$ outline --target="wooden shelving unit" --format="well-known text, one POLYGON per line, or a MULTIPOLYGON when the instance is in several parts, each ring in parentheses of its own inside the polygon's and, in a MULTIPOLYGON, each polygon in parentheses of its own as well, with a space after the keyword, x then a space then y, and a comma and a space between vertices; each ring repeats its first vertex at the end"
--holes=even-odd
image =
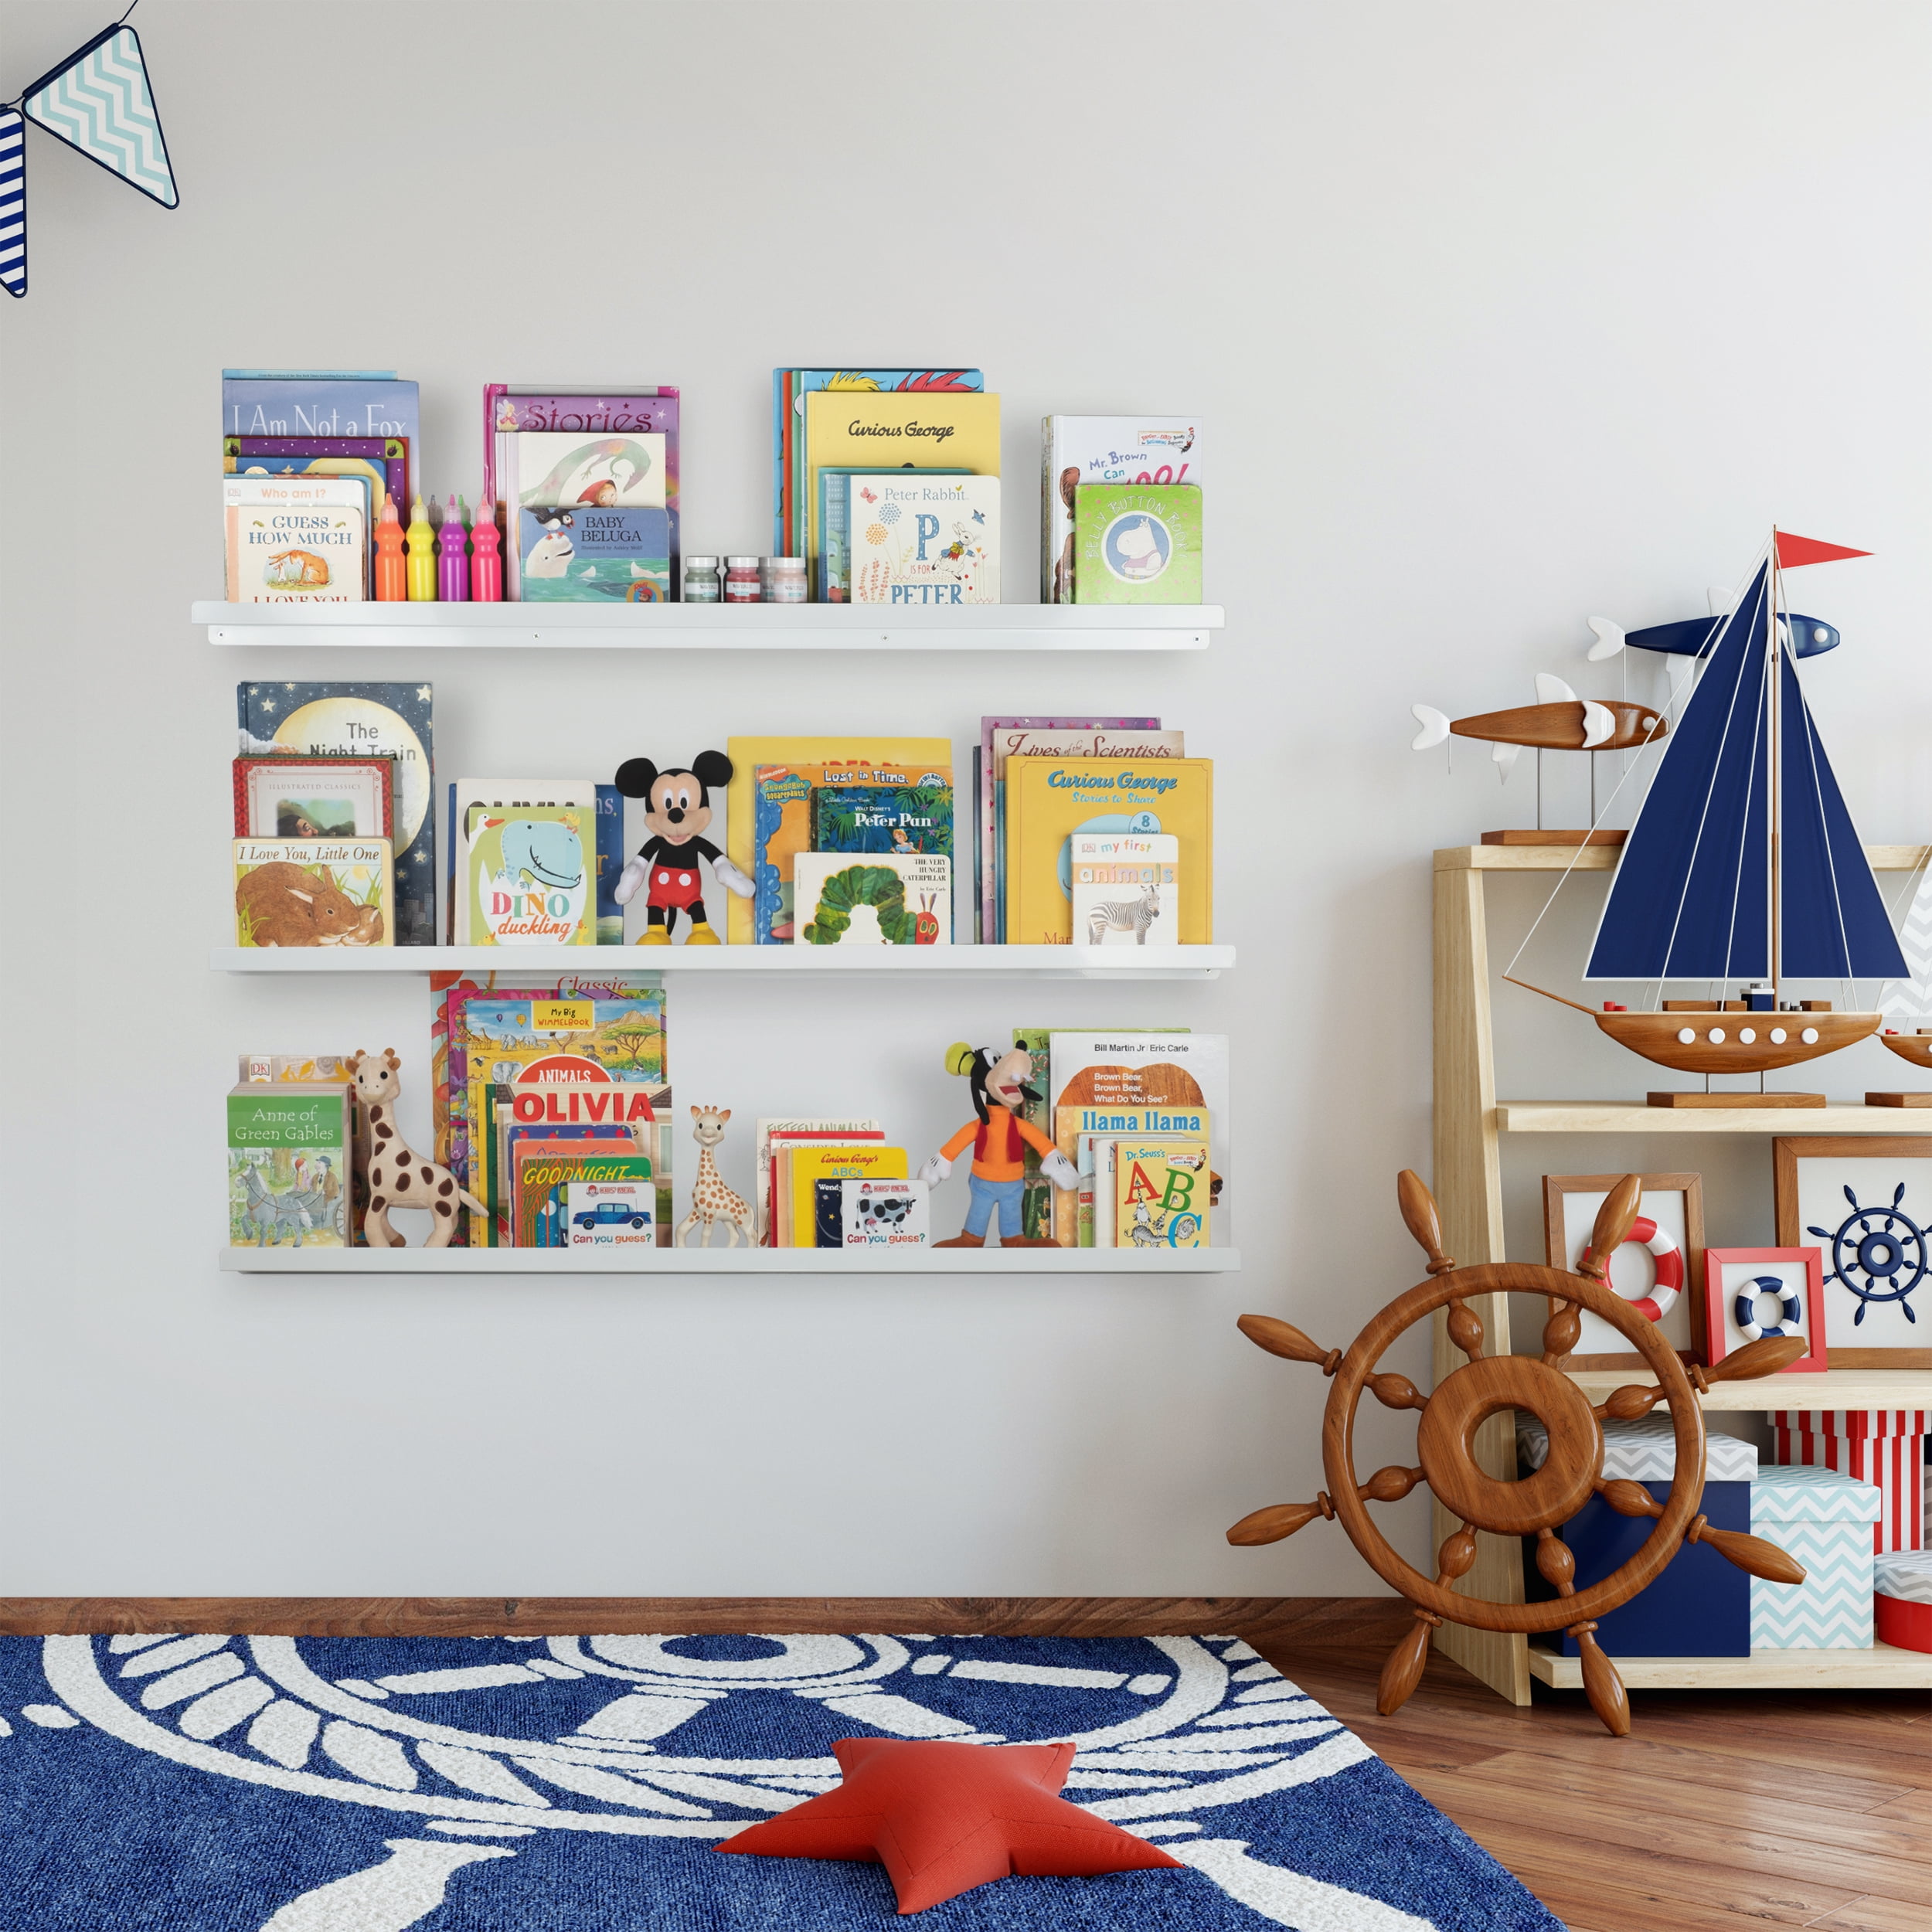
POLYGON ((218 1251, 221 1270, 240 1274, 349 1277, 604 1276, 888 1276, 901 1278, 944 1275, 1111 1276, 1219 1274, 1240 1271, 1241 1257, 1237 1248, 1207 1248, 1124 1255, 1112 1250, 927 1249, 893 1255, 815 1250, 732 1249, 722 1247, 624 1252, 475 1248, 315 1249, 230 1247, 218 1251))
POLYGON ((209 642, 219 646, 426 648, 933 651, 1164 651, 1205 650, 1226 621, 1221 606, 1065 606, 1018 604, 975 606, 957 611, 896 611, 875 606, 815 604, 736 606, 613 603, 607 604, 362 603, 323 606, 194 602, 190 621, 207 628, 209 642))
MULTIPOLYGON (((1498 1136, 1504 1132, 1807 1134, 1900 1131, 1910 1117, 1895 1109, 1869 1107, 1671 1109, 1631 1103, 1497 1100, 1484 879, 1491 872, 1611 872, 1618 849, 1477 845, 1437 850, 1434 859, 1434 1185, 1447 1252, 1464 1264, 1505 1260, 1498 1136)), ((1932 1658, 1879 1647, 1870 1651, 1761 1652, 1747 1658, 1634 1658, 1617 1665, 1631 1688, 1777 1687, 1826 1682, 1839 1686, 1932 1688, 1932 1658)), ((1703 1400, 1706 1410, 1761 1411, 1779 1408, 1932 1407, 1932 1372, 1833 1370, 1721 1386, 1703 1400)), ((1531 1678, 1562 1685, 1578 1682, 1576 1663, 1534 1648, 1525 1636, 1478 1631, 1445 1623, 1435 1632, 1435 1645, 1514 1704, 1529 1703, 1531 1678)), ((1522 1555, 1516 1540, 1478 1533, 1478 1558, 1462 1587, 1492 1601, 1522 1601, 1522 1555)), ((1496 1476, 1514 1475, 1514 1433, 1506 1412, 1483 1423, 1475 1444, 1483 1466, 1496 1476)), ((1498 1294, 1469 1300, 1485 1325, 1490 1352, 1511 1348, 1507 1297, 1498 1294)), ((1866 847, 1876 870, 1915 871, 1927 857, 1920 845, 1866 847)), ((1433 1371, 1438 1383, 1462 1363, 1437 1315, 1433 1371)), ((1594 1396, 1646 1375, 1585 1370, 1572 1377, 1594 1396)), ((1433 1531, 1438 1543, 1458 1525, 1436 1503, 1433 1531)))

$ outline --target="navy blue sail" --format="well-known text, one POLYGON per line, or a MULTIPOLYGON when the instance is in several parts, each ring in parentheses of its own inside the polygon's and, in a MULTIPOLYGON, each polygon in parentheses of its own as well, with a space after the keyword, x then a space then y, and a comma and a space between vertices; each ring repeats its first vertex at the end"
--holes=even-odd
POLYGON ((1910 979, 1911 975, 1803 696, 1791 656, 1781 650, 1782 767, 1780 840, 1780 971, 1788 977, 1910 979))
POLYGON ((1624 845, 1584 975, 1587 980, 1639 981, 1762 978, 1770 971, 1769 883, 1770 723, 1765 667, 1767 563, 1725 621, 1702 677, 1676 730, 1668 738, 1647 799, 1624 845))

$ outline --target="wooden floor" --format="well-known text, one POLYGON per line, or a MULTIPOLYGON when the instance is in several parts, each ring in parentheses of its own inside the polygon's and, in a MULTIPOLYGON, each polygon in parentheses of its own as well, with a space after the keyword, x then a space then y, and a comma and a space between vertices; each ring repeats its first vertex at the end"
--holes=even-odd
POLYGON ((1419 1691, 1393 1719, 1379 1717, 1373 1706, 1380 1663, 1408 1622, 1404 1607, 1344 1600, 1325 1605, 1294 1627, 1254 1632, 1251 1639, 1270 1660, 1354 1729, 1395 1769, 1514 1872, 1574 1932, 1740 1932, 1768 1923, 1838 1932, 1932 1932, 1932 1702, 1915 1693, 1633 1692, 1633 1734, 1611 1739, 1576 1692, 1536 1687, 1537 1703, 1526 1710, 1506 1705, 1454 1665, 1434 1657, 1419 1691))

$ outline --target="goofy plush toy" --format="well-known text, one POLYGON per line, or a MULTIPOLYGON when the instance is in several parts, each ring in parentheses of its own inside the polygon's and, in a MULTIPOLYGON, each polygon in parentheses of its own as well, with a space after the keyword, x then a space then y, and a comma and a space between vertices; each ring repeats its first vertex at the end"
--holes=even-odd
POLYGON ((709 924, 703 901, 700 861, 709 861, 720 883, 738 897, 753 896, 754 885, 713 842, 702 835, 712 818, 709 787, 727 785, 734 774, 731 760, 723 753, 709 750, 699 754, 691 767, 660 770, 648 758, 627 759, 615 774, 615 784, 624 796, 645 801, 645 821, 652 835, 625 867, 614 891, 617 903, 625 904, 648 879, 647 930, 637 942, 640 945, 668 944, 680 910, 691 921, 686 944, 719 944, 709 924))
POLYGON ((947 1071, 969 1077, 975 1114, 920 1169, 919 1178, 930 1185, 949 1177, 954 1159, 971 1143, 974 1151, 969 1182, 970 1202, 964 1230, 958 1237, 932 1244, 943 1248, 984 1247, 995 1210, 998 1217, 1000 1246, 1058 1247, 1052 1238, 1026 1240, 1022 1235, 1022 1141, 1042 1155, 1042 1171, 1056 1187, 1065 1192, 1077 1185, 1077 1169, 1035 1126, 1019 1117, 1015 1109, 1041 1095, 1024 1083, 1032 1064, 1027 1049, 1017 1046, 1001 1054, 956 1043, 946 1051, 947 1071))

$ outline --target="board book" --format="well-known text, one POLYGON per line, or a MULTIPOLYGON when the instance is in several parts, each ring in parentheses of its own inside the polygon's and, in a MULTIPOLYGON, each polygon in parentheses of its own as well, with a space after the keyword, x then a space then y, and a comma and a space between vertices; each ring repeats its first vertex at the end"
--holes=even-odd
POLYGON ((392 845, 387 838, 237 838, 233 842, 236 946, 245 948, 389 947, 395 942, 388 911, 393 902, 392 845))
POLYGON ((821 1179, 817 1184, 816 1244, 819 1248, 859 1249, 874 1251, 927 1246, 930 1242, 929 1189, 918 1179, 821 1179))
POLYGON ((1174 944, 1179 930, 1179 839, 1175 835, 1124 832, 1075 832, 1070 840, 1072 934, 1076 944, 1132 946, 1174 944))
MULTIPOLYGON (((848 485, 850 478, 905 475, 903 468, 873 467, 861 468, 825 468, 818 472, 818 511, 821 549, 819 557, 808 565, 815 578, 814 596, 821 601, 846 602, 851 600, 848 507, 852 498, 848 485)), ((920 472, 927 476, 964 475, 967 472, 949 468, 932 468, 920 472)))
POLYGON ((597 815, 597 787, 589 779, 468 779, 457 780, 458 837, 462 847, 456 942, 458 945, 544 947, 594 944, 597 915, 594 883, 597 815))
POLYGON ((937 854, 885 853, 860 856, 844 853, 799 852, 793 857, 794 921, 798 944, 814 945, 950 945, 952 937, 950 859, 937 854))
POLYGON ((875 1142, 843 1145, 791 1145, 784 1149, 784 1172, 780 1198, 790 1202, 787 1246, 808 1247, 816 1244, 817 1184, 824 1180, 869 1180, 904 1182, 908 1175, 906 1150, 875 1142))
POLYGON ((564 1206, 570 1249, 635 1247, 656 1246, 656 1195, 648 1179, 569 1182, 564 1189, 564 1206))
POLYGON ((1084 604, 1124 605, 1198 604, 1202 597, 1202 510, 1200 490, 1191 485, 1145 486, 1083 485, 1077 488, 1074 527, 1076 573, 1073 601, 1084 604))
POLYGON ((876 1118, 780 1117, 760 1117, 756 1124, 755 1148, 754 1224, 758 1245, 773 1246, 777 1217, 774 1209, 775 1147, 786 1144, 834 1144, 883 1140, 883 1131, 876 1118))
POLYGON ((1074 492, 1080 485, 1202 485, 1204 481, 1198 418, 1182 416, 1055 415, 1043 420, 1041 602, 1073 602, 1075 562, 1073 546, 1074 492))
POLYGON ((1146 1251, 1207 1247, 1209 1243, 1209 1189, 1207 1145, 1205 1140, 1123 1138, 1114 1142, 1114 1247, 1146 1251))
POLYGON ((1000 602, 1000 479, 995 475, 940 478, 917 472, 849 479, 847 521, 851 602, 906 608, 945 607, 1000 602))
POLYGON ((518 1151, 514 1180, 515 1246, 560 1248, 572 1246, 566 1215, 567 1192, 572 1186, 585 1183, 617 1183, 638 1190, 649 1204, 641 1230, 641 1245, 656 1246, 656 1191, 651 1159, 633 1144, 591 1141, 544 1143, 539 1141, 523 1145, 518 1151))
POLYGON ((668 601, 671 593, 670 515, 665 509, 585 507, 568 511, 519 510, 518 517, 521 600, 532 602, 668 601))
POLYGON ((226 1101, 229 1244, 239 1247, 342 1247, 349 1244, 349 1203, 352 1160, 348 1089, 340 1083, 243 1083, 230 1092, 226 1101))
POLYGON ((223 491, 226 532, 226 596, 230 603, 345 603, 365 600, 368 586, 369 485, 357 477, 276 477, 264 475, 223 476, 223 491))

